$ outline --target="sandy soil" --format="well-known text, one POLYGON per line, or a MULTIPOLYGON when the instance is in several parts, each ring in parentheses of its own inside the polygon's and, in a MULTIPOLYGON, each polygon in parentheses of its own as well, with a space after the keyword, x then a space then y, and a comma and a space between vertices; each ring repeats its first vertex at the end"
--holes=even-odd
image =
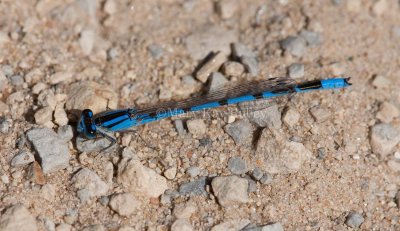
MULTIPOLYGON (((263 1, 257 0, 235 1, 223 6, 225 13, 218 12, 218 4, 210 0, 157 0, 141 1, 111 0, 103 1, 75 0, 60 1, 41 0, 36 3, 21 1, 0 1, 0 65, 7 82, 0 85, 0 114, 11 121, 11 128, 0 135, 0 209, 2 215, 11 206, 21 202, 33 217, 39 230, 62 229, 64 224, 73 230, 79 230, 90 225, 101 224, 92 230, 116 230, 131 226, 133 230, 168 230, 177 219, 185 219, 194 230, 208 230, 220 223, 245 219, 256 227, 279 221, 285 230, 349 230, 346 220, 353 211, 361 214, 364 219, 360 230, 400 230, 400 215, 396 195, 400 186, 399 144, 395 145, 387 154, 371 149, 371 128, 382 121, 399 130, 400 87, 400 3, 396 0, 361 1, 357 0, 321 1, 263 1), (351 76, 352 87, 343 90, 316 92, 296 95, 278 102, 280 113, 288 107, 296 108, 300 115, 299 121, 292 127, 282 124, 280 131, 285 140, 296 138, 312 155, 296 171, 272 173, 273 181, 267 184, 256 182, 256 190, 248 193, 249 201, 228 207, 221 206, 209 184, 206 196, 179 196, 168 203, 162 203, 162 197, 138 197, 142 205, 129 216, 121 216, 107 205, 108 196, 126 191, 118 180, 118 164, 121 160, 121 151, 83 154, 77 150, 74 137, 69 143, 70 162, 66 168, 45 174, 45 185, 38 185, 27 176, 32 164, 16 167, 10 165, 12 158, 23 149, 36 155, 32 145, 18 145, 29 129, 44 126, 58 128, 57 122, 39 125, 34 116, 43 106, 32 88, 41 82, 55 94, 60 102, 68 101, 71 84, 91 80, 107 87, 116 94, 118 107, 123 108, 154 103, 164 100, 184 98, 207 86, 199 81, 189 88, 183 84, 182 76, 193 75, 207 54, 218 49, 230 53, 229 42, 240 42, 253 51, 258 62, 258 77, 288 76, 288 67, 294 63, 302 63, 306 72, 298 81, 338 76, 351 76), (104 180, 111 176, 110 187, 103 197, 97 196, 84 203, 79 200, 72 178, 81 167, 91 169, 104 180), (281 48, 280 42, 289 36, 296 36, 303 30, 313 31, 320 36, 322 43, 306 47, 303 55, 293 55, 281 48), (312 107, 322 108, 328 118, 319 121, 309 112, 312 107), (193 211, 180 218, 176 210, 189 204, 194 207, 193 211), (219 37, 202 45, 199 34, 219 37), (65 74, 58 80, 53 76, 60 72, 65 74), (105 169, 108 163, 112 163, 111 173, 105 169), (21 84, 15 75, 23 76, 21 84), (45 186, 51 185, 50 194, 45 186)), ((191 131, 184 135, 178 135, 172 119, 168 119, 136 128, 142 137, 158 148, 153 150, 134 134, 119 134, 119 147, 130 146, 143 165, 162 176, 170 166, 176 166, 177 174, 167 181, 169 190, 178 190, 181 185, 198 177, 190 177, 186 172, 190 166, 200 167, 200 176, 212 177, 232 175, 227 165, 230 158, 238 156, 247 161, 249 172, 240 176, 249 176, 256 165, 257 145, 237 145, 225 130, 227 117, 214 116, 204 119, 206 132, 201 134, 191 131)), ((68 114, 68 123, 75 126, 77 120, 67 106, 61 106, 68 114)), ((229 80, 254 78, 247 73, 229 80)), ((188 226, 175 225, 172 230, 188 230, 188 226)))

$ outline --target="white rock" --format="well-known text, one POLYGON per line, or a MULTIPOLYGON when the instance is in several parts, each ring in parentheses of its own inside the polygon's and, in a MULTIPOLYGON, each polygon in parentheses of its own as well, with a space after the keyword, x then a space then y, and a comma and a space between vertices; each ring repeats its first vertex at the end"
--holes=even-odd
POLYGON ((58 72, 54 74, 50 77, 50 84, 54 85, 65 81, 71 80, 71 79, 73 76, 74 75, 70 72, 58 72))
POLYGON ((67 115, 64 109, 64 104, 57 104, 57 105, 54 111, 54 119, 55 123, 61 126, 67 125, 69 120, 68 119, 67 115))
POLYGON ((375 15, 380 16, 384 14, 388 7, 388 5, 387 0, 380 0, 376 1, 372 7, 372 10, 375 15))
POLYGON ((48 122, 52 120, 52 117, 53 111, 51 107, 48 106, 38 110, 34 115, 35 121, 38 125, 43 125, 48 122))
POLYGON ((288 141, 283 131, 270 129, 264 129, 259 139, 257 144, 256 157, 263 161, 262 169, 272 174, 277 173, 285 173, 296 172, 302 167, 303 163, 307 161, 312 155, 310 151, 305 148, 303 144, 296 142, 292 141, 288 141))
POLYGON ((128 193, 124 193, 120 194, 117 194, 112 196, 109 203, 110 208, 122 216, 128 216, 135 212, 140 206, 140 201, 135 198, 132 194, 128 193))
POLYGON ((290 127, 294 127, 298 122, 300 118, 300 113, 294 108, 291 107, 284 111, 284 112, 282 120, 283 120, 284 124, 285 124, 290 127))
POLYGON ((250 224, 250 220, 246 219, 234 219, 236 220, 231 219, 233 220, 224 221, 224 222, 214 226, 214 227, 211 228, 211 231, 232 231, 241 230, 249 224, 250 224))
POLYGON ((88 29, 81 32, 80 38, 79 40, 79 44, 82 50, 85 55, 90 55, 92 51, 94 46, 95 36, 95 32, 92 30, 88 29))
POLYGON ((96 173, 86 168, 83 168, 77 173, 73 176, 72 181, 74 185, 74 187, 78 189, 78 190, 77 194, 81 201, 81 202, 85 202, 91 198, 93 197, 97 197, 105 195, 108 191, 109 187, 96 173))
POLYGON ((6 210, 4 214, 3 213, 0 219, 0 230, 3 231, 35 231, 37 230, 37 226, 35 218, 31 215, 30 211, 20 204, 16 204, 6 210))
POLYGON ((170 230, 173 231, 192 231, 193 229, 192 224, 191 226, 190 222, 185 219, 177 219, 172 225, 170 230))
POLYGON ((158 174, 153 170, 149 168, 142 165, 139 161, 134 159, 122 161, 121 162, 118 167, 118 180, 122 185, 128 192, 133 192, 141 194, 147 197, 157 197, 164 193, 164 191, 168 189, 167 180, 162 176, 158 174))
POLYGON ((173 212, 174 216, 179 219, 191 219, 189 218, 193 215, 192 214, 196 213, 198 209, 194 203, 191 203, 190 202, 183 204, 179 204, 175 205, 173 212))
POLYGON ((164 172, 164 176, 168 179, 171 180, 175 178, 177 171, 176 167, 172 167, 168 169, 164 172))
POLYGON ((187 127, 190 133, 194 135, 196 137, 200 137, 204 135, 206 133, 207 129, 206 125, 202 119, 194 119, 196 120, 191 120, 187 121, 187 127))
POLYGON ((389 124, 386 124, 382 123, 380 124, 374 125, 371 129, 370 143, 372 148, 372 151, 379 154, 383 156, 385 156, 391 153, 399 142, 400 142, 400 131, 389 124))
POLYGON ((11 166, 15 167, 19 167, 24 166, 28 164, 33 162, 35 160, 33 154, 29 152, 23 151, 14 156, 11 162, 11 166))
POLYGON ((69 110, 77 109, 78 110, 82 110, 90 108, 95 114, 106 110, 107 106, 110 108, 116 108, 118 101, 117 95, 112 89, 107 86, 101 85, 95 82, 79 82, 71 85, 68 92, 68 98, 66 104, 66 109, 69 110))
POLYGON ((212 72, 216 72, 226 60, 227 58, 225 54, 219 51, 218 51, 204 63, 196 73, 196 78, 203 83, 207 82, 209 76, 212 72))
POLYGON ((217 198, 220 205, 224 207, 232 206, 233 205, 237 205, 241 203, 246 203, 249 201, 248 194, 248 180, 244 178, 241 178, 237 176, 220 176, 222 177, 217 177, 213 179, 211 184, 214 193, 217 198))
POLYGON ((117 5, 115 1, 116 0, 107 0, 104 5, 104 11, 108 14, 112 14, 116 13, 117 9, 117 5))

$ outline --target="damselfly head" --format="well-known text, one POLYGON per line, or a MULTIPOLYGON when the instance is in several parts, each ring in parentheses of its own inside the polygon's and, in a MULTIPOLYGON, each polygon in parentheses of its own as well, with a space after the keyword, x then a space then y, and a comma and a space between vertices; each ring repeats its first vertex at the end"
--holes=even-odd
POLYGON ((86 138, 91 139, 95 138, 96 136, 96 128, 93 117, 93 113, 90 109, 86 109, 82 111, 77 128, 78 132, 84 135, 86 138))

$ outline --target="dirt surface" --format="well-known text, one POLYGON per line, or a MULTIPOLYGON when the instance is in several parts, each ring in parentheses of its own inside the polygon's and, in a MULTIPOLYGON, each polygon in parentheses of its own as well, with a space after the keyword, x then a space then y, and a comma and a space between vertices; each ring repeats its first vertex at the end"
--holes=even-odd
MULTIPOLYGON (((400 230, 399 194, 400 180, 400 133, 400 2, 395 0, 362 1, 357 0, 319 1, 262 1, 256 0, 215 2, 210 0, 151 0, 147 1, 101 0, 51 0, 27 1, 0 1, 0 65, 3 77, 0 81, 0 111, 3 127, 0 136, 0 195, 1 227, 12 227, 5 218, 13 205, 21 203, 35 219, 30 222, 40 230, 81 230, 85 227, 93 230, 146 230, 217 230, 216 225, 230 221, 235 224, 231 230, 263 226, 272 223, 280 223, 284 230, 352 230, 350 219, 354 212, 362 216, 359 230, 400 230), (288 76, 288 67, 295 63, 304 64, 304 74, 295 80, 301 81, 351 75, 352 86, 342 90, 313 92, 295 95, 277 101, 278 125, 258 126, 250 117, 250 123, 238 124, 237 130, 249 125, 251 141, 233 140, 226 126, 237 121, 248 121, 247 115, 213 113, 186 118, 167 119, 138 127, 137 131, 146 142, 133 133, 118 134, 118 149, 108 152, 80 152, 76 143, 76 111, 87 105, 97 105, 95 113, 105 110, 111 97, 111 108, 125 108, 183 98, 207 88, 207 83, 194 77, 209 53, 220 51, 231 61, 237 61, 229 44, 239 42, 252 51, 258 68, 255 72, 258 78, 288 76), (33 138, 24 139, 29 129, 43 127, 56 128, 67 123, 73 126, 74 138, 67 142, 69 163, 44 175, 44 183, 37 174, 31 178, 32 161, 16 166, 11 165, 13 158, 22 151, 28 152, 39 162, 38 151, 33 138), (125 147, 131 148, 138 169, 144 173, 135 179, 143 190, 138 192, 125 182, 121 167, 127 159, 122 153, 125 147), (215 177, 238 175, 232 182, 233 190, 242 186, 242 179, 250 180, 245 195, 223 201, 215 177), (88 181, 102 181, 89 189, 95 193, 85 202, 79 195, 81 187, 74 177, 82 168, 92 170, 95 175, 88 176, 88 181), (88 86, 95 89, 93 98, 80 104, 71 101, 73 89, 84 85, 85 81, 94 81, 103 87, 88 86), (203 177, 207 179, 203 195, 186 195, 179 187, 203 177), (389 135, 382 131, 383 141, 378 139, 373 147, 372 128, 382 123, 388 124, 389 135), (290 36, 301 37, 300 48, 285 48, 282 41, 290 36), (239 157, 246 162, 246 169, 232 170, 231 157, 239 157), (252 180, 255 167, 270 177, 270 181, 252 180), (300 36, 303 31, 311 32, 319 38, 310 42, 300 36), (285 111, 293 108, 300 118, 285 118, 285 111), (184 134, 178 134, 176 119, 184 121, 184 134), (113 205, 132 205, 125 214, 113 205), (191 176, 188 172, 194 166, 200 172, 191 176), (120 193, 130 196, 111 202, 120 193), (287 167, 271 167, 271 160, 287 167), (153 174, 155 181, 139 181, 153 174), (68 118, 54 113, 66 111, 68 118), (161 194, 154 193, 152 187, 161 189, 161 194), (295 160, 300 166, 293 167, 295 160)), ((231 82, 255 78, 243 58, 240 62, 247 73, 225 77, 231 82)), ((212 110, 231 113, 236 107, 212 110)))

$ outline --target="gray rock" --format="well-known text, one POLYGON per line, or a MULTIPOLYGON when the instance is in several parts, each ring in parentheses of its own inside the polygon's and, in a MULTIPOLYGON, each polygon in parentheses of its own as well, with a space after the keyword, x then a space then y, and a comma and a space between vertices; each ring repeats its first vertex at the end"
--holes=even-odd
POLYGON ((55 225, 55 223, 51 220, 48 218, 44 218, 43 223, 44 221, 44 226, 46 230, 47 231, 54 231, 56 230, 55 225))
POLYGON ((91 153, 92 152, 102 151, 103 150, 107 152, 111 152, 115 150, 116 146, 117 145, 110 147, 111 142, 107 139, 105 138, 93 139, 91 140, 80 137, 77 137, 76 142, 77 149, 81 152, 91 153))
POLYGON ((211 183, 214 194, 217 198, 220 205, 224 207, 227 207, 241 203, 246 203, 249 201, 248 192, 248 188, 249 184, 247 179, 236 176, 220 176, 213 179, 211 183))
POLYGON ((359 228, 360 226, 364 221, 364 217, 360 214, 356 212, 351 212, 346 218, 345 224, 352 228, 359 228))
POLYGON ((310 109, 310 112, 316 122, 321 123, 326 121, 331 117, 331 113, 326 109, 324 108, 314 107, 310 109))
POLYGON ((296 109, 292 107, 289 107, 285 109, 282 117, 283 123, 287 125, 289 127, 294 127, 298 122, 300 118, 300 114, 296 109))
POLYGON ((257 126, 262 127, 269 127, 278 129, 281 128, 282 124, 281 118, 281 114, 279 110, 277 105, 273 105, 265 109, 264 107, 264 109, 252 112, 249 116, 249 120, 257 125, 257 126))
POLYGON ((256 77, 258 74, 259 69, 258 64, 258 62, 256 58, 255 57, 247 56, 242 56, 240 59, 241 63, 244 65, 245 69, 251 76, 256 77))
POLYGON ((256 181, 255 181, 248 176, 244 177, 248 180, 248 193, 255 192, 257 189, 257 185, 256 181))
POLYGON ((4 117, 0 117, 0 133, 3 134, 7 134, 9 131, 12 125, 12 121, 11 119, 7 119, 4 117))
POLYGON ((109 186, 94 172, 86 168, 83 168, 73 176, 72 181, 75 188, 78 189, 77 194, 77 195, 82 203, 86 202, 88 200, 94 197, 104 196, 108 192, 109 186))
POLYGON ((225 126, 225 131, 232 137, 236 144, 241 145, 250 142, 253 138, 253 129, 252 124, 245 120, 238 120, 234 122, 225 126))
POLYGON ((177 130, 178 134, 182 136, 182 135, 186 134, 186 129, 185 131, 184 125, 182 120, 174 120, 175 129, 177 130))
POLYGON ((14 70, 12 66, 8 65, 3 65, 1 69, 3 73, 6 77, 9 77, 13 75, 14 74, 14 70))
POLYGON ((5 211, 0 218, 0 230, 5 231, 16 231, 14 230, 23 231, 35 231, 37 230, 37 226, 35 218, 30 212, 29 210, 25 208, 22 204, 17 204, 12 206, 5 211))
POLYGON ((209 86, 208 91, 211 92, 215 90, 224 86, 228 81, 222 73, 218 72, 212 72, 209 79, 209 86))
POLYGON ((193 181, 182 184, 179 188, 179 193, 182 195, 196 196, 197 195, 206 195, 208 194, 206 190, 205 191, 206 183, 206 178, 204 177, 202 177, 198 179, 193 181))
POLYGON ((267 172, 266 173, 265 172, 260 180, 260 183, 267 185, 267 184, 271 184, 273 180, 273 179, 272 175, 267 172))
POLYGON ((221 51, 226 56, 230 54, 230 44, 237 42, 238 38, 236 32, 232 30, 228 30, 223 27, 205 25, 203 29, 195 29, 193 33, 187 37, 185 43, 191 57, 196 60, 200 60, 203 59, 211 52, 221 51))
POLYGON ((291 65, 290 66, 288 70, 289 74, 290 79, 291 78, 302 78, 304 75, 304 66, 303 64, 295 63, 291 65))
POLYGON ((306 42, 304 38, 300 37, 293 36, 289 36, 280 42, 282 49, 283 49, 287 52, 295 56, 299 57, 303 56, 306 50, 306 42))
POLYGON ((14 156, 13 159, 11 161, 11 166, 15 167, 19 167, 27 165, 35 160, 33 154, 29 152, 23 151, 14 156))
POLYGON ((232 53, 234 57, 234 58, 239 60, 242 57, 251 57, 255 58, 256 56, 256 55, 252 50, 247 47, 243 43, 237 42, 232 44, 232 53))
POLYGON ((54 172, 58 170, 63 169, 69 166, 69 160, 70 158, 69 153, 69 149, 67 141, 62 137, 58 136, 52 129, 46 128, 35 128, 37 129, 32 129, 27 132, 27 137, 29 141, 31 141, 40 158, 41 166, 44 173, 54 172))
POLYGON ((306 41, 308 46, 313 47, 320 45, 322 43, 322 39, 320 34, 316 32, 306 30, 302 30, 299 35, 300 36, 306 41))
POLYGON ((400 131, 389 124, 382 123, 380 124, 374 125, 371 129, 370 142, 372 149, 372 151, 379 154, 383 156, 385 156, 391 153, 399 142, 400 142, 400 131))
POLYGON ((251 175, 255 180, 259 180, 263 177, 263 173, 261 169, 256 167, 252 172, 251 175))
POLYGON ((163 56, 164 52, 164 51, 162 47, 156 44, 152 44, 148 46, 148 50, 153 58, 155 59, 159 59, 163 56))
POLYGON ((116 59, 119 55, 118 49, 114 48, 112 48, 107 51, 107 56, 108 60, 112 60, 116 59))
POLYGON ((57 131, 58 137, 63 140, 67 142, 71 140, 73 137, 73 133, 72 126, 68 125, 64 125, 64 126, 59 127, 57 131))
POLYGON ((186 75, 182 77, 182 82, 184 85, 193 86, 197 83, 197 82, 193 76, 189 75, 186 75))
POLYGON ((110 200, 109 196, 101 196, 99 199, 99 201, 102 205, 107 206, 110 200))
POLYGON ((237 175, 243 174, 247 172, 247 166, 246 161, 239 157, 233 157, 229 159, 228 163, 228 167, 230 171, 234 174, 239 174, 237 175))
POLYGON ((10 81, 13 86, 22 86, 24 83, 24 78, 20 75, 14 75, 10 77, 10 81))
POLYGON ((199 175, 200 173, 200 168, 195 166, 191 166, 193 167, 189 167, 186 171, 187 174, 192 178, 193 178, 199 175))

